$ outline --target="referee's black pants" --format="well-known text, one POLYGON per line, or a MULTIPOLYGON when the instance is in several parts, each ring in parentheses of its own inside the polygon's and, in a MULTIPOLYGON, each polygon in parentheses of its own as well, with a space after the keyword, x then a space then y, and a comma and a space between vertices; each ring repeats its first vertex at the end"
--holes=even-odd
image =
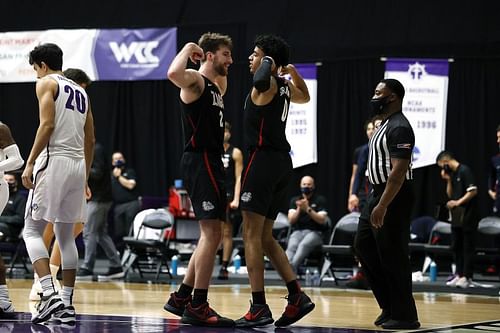
POLYGON ((410 215, 414 199, 414 195, 410 184, 406 181, 393 201, 388 207, 383 226, 378 229, 373 228, 370 222, 370 213, 379 201, 384 189, 383 185, 375 185, 360 216, 354 246, 372 289, 374 295, 381 309, 389 311, 391 315, 391 319, 412 322, 418 320, 417 312, 412 292, 411 268, 409 259, 410 215))

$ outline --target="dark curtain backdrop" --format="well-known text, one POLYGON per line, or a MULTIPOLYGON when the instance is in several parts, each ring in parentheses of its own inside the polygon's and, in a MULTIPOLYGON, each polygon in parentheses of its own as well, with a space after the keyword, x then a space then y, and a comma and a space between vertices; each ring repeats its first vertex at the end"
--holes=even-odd
MULTIPOLYGON (((318 163, 297 169, 290 183, 290 195, 296 193, 300 177, 308 173, 316 177, 317 189, 328 198, 330 215, 334 221, 345 214, 353 149, 367 140, 362 126, 368 115, 367 103, 378 80, 383 77, 384 63, 379 60, 380 56, 397 57, 456 58, 450 66, 446 147, 457 155, 458 160, 472 167, 479 186, 479 202, 482 216, 488 214, 491 206, 486 187, 489 158, 497 152, 495 129, 500 122, 497 98, 500 86, 500 27, 495 2, 475 3, 460 3, 450 0, 422 2, 416 11, 414 3, 391 0, 377 0, 369 3, 358 1, 347 2, 310 1, 305 6, 303 1, 290 0, 245 2, 222 0, 208 4, 197 0, 174 1, 146 0, 141 2, 89 0, 83 3, 73 2, 70 15, 67 3, 58 0, 41 2, 37 7, 27 0, 0 3, 0 31, 43 30, 53 28, 107 28, 178 27, 178 48, 188 41, 195 41, 205 30, 231 34, 235 45, 233 52, 235 63, 230 69, 228 92, 224 98, 226 117, 233 125, 233 142, 242 146, 242 107, 251 83, 247 58, 253 48, 254 35, 268 32, 280 34, 290 42, 293 62, 323 62, 318 71, 318 163), (40 8, 50 8, 41 15, 40 8)), ((128 82, 94 82, 89 88, 96 124, 97 139, 105 145, 108 151, 121 150, 138 173, 138 186, 143 195, 166 196, 168 187, 179 174, 178 166, 182 148, 180 112, 177 99, 178 89, 165 80, 128 82)), ((10 125, 24 157, 28 155, 38 124, 38 112, 33 83, 0 84, 0 120, 10 125)), ((414 215, 432 214, 436 203, 444 200, 444 184, 435 165, 415 171, 415 185, 417 192, 414 215)))
MULTIPOLYGON (((157 196, 167 196, 168 187, 179 174, 178 166, 182 148, 182 132, 177 88, 166 81, 109 82, 94 82, 89 88, 95 120, 97 140, 103 143, 109 151, 120 150, 124 153, 130 165, 137 170, 139 188, 142 195, 157 196)), ((383 77, 384 63, 377 59, 370 58, 324 62, 318 69, 318 163, 296 169, 290 185, 290 195, 297 193, 299 179, 307 173, 316 178, 318 192, 323 193, 329 200, 329 212, 334 221, 346 213, 348 185, 354 148, 366 142, 363 124, 368 116, 368 101, 378 80, 383 77)), ((489 213, 492 202, 487 195, 487 177, 490 157, 498 151, 495 128, 500 122, 497 98, 500 87, 500 59, 456 59, 450 68, 446 147, 456 154, 458 160, 470 166, 474 171, 479 188, 479 205, 483 216, 489 213)), ((24 156, 28 155, 38 124, 37 102, 34 91, 34 83, 0 84, 0 119, 10 126, 24 156)), ((242 148, 242 113, 243 103, 250 86, 250 77, 247 63, 237 63, 230 68, 229 86, 225 101, 226 117, 233 125, 233 142, 242 148)), ((435 204, 445 200, 444 183, 440 178, 438 167, 430 166, 415 171, 415 186, 417 193, 414 216, 433 214, 435 204)))

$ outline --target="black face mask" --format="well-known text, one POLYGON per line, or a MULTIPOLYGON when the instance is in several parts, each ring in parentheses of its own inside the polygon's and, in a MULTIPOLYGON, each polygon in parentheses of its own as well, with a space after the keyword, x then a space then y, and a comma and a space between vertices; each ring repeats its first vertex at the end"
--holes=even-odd
POLYGON ((310 194, 311 192, 312 194, 313 189, 310 187, 301 187, 301 192, 306 195, 310 194))
POLYGON ((370 104, 372 109, 372 114, 375 115, 382 114, 383 112, 384 107, 388 104, 388 100, 389 96, 379 98, 370 100, 370 104))
POLYGON ((451 174, 452 172, 451 168, 448 164, 444 164, 443 167, 444 172, 447 174, 451 174))
POLYGON ((17 188, 16 184, 12 183, 8 183, 9 191, 10 194, 17 192, 17 188))

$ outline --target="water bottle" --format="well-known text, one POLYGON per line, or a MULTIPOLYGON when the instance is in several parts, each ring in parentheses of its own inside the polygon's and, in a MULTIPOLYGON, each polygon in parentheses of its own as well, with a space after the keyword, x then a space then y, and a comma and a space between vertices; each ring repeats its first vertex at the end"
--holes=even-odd
POLYGON ((174 255, 171 259, 171 272, 173 276, 177 276, 178 262, 179 259, 177 255, 174 255))
POLYGON ((241 259, 240 255, 236 255, 233 260, 235 271, 235 273, 239 273, 238 272, 241 266, 241 259))
POLYGON ((435 262, 433 260, 430 265, 429 276, 430 274, 430 280, 431 282, 435 282, 437 279, 437 266, 435 262))
POLYGON ((307 286, 311 286, 312 282, 312 277, 311 273, 309 269, 306 269, 305 278, 305 285, 307 286))
POLYGON ((320 284, 320 275, 318 269, 315 269, 312 276, 312 285, 315 286, 319 286, 320 284))

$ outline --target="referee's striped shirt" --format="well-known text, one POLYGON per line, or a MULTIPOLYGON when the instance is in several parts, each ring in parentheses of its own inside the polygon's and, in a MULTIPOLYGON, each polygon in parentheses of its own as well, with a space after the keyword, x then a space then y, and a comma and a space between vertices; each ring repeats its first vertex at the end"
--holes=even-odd
POLYGON ((409 122, 402 112, 398 112, 393 114, 383 122, 370 139, 369 144, 368 171, 369 181, 373 184, 381 185, 387 182, 390 173, 392 169, 391 158, 406 159, 410 161, 407 173, 405 179, 410 180, 413 178, 411 166, 412 151, 415 144, 415 138, 413 130, 409 122))

